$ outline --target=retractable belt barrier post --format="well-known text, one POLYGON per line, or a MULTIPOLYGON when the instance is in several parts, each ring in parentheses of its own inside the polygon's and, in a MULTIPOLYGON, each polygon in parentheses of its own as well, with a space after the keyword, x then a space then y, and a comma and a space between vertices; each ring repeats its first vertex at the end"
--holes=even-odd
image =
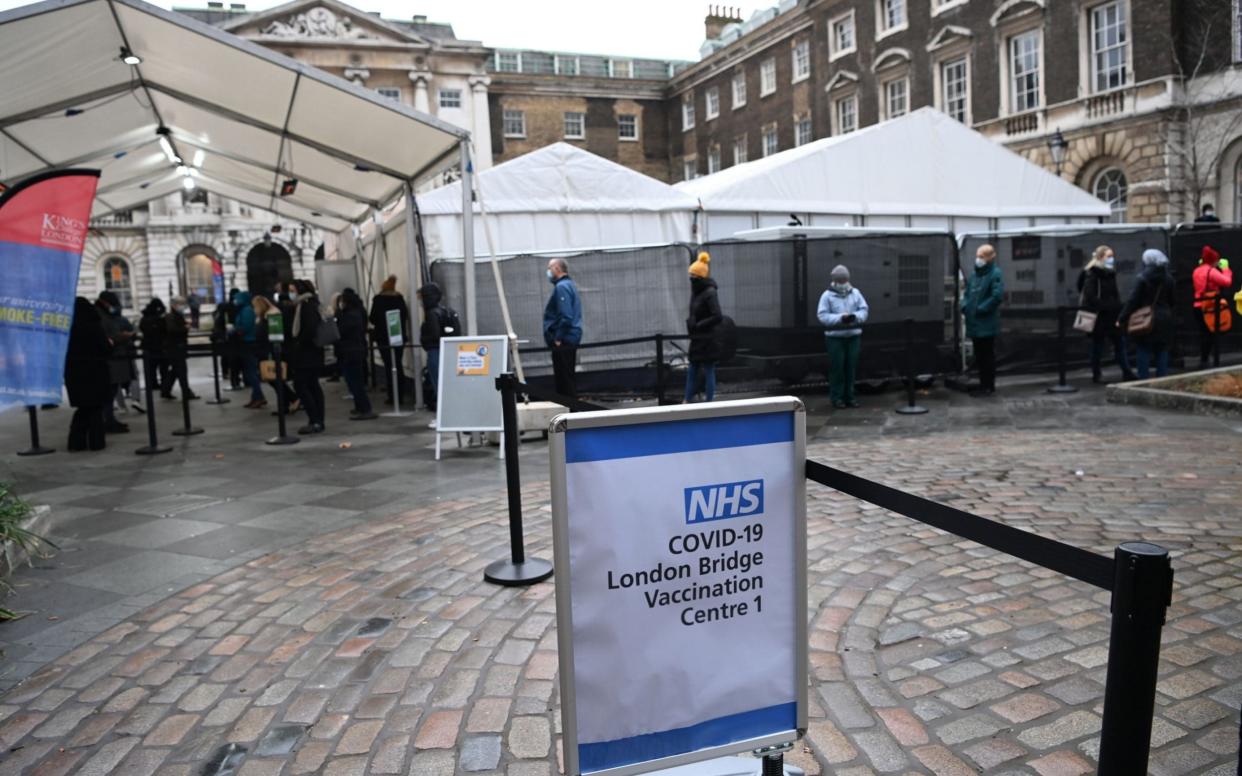
POLYGON ((928 409, 916 404, 915 391, 916 385, 914 339, 914 319, 906 318, 905 323, 906 390, 907 394, 907 405, 896 408, 897 414, 910 415, 919 415, 928 413, 928 409))
POLYGON ((153 395, 154 367, 148 354, 144 352, 142 356, 147 423, 148 431, 148 445, 134 451, 139 455, 155 455, 170 452, 172 447, 160 446, 157 435, 155 404, 153 395))
POLYGON ((205 402, 205 404, 212 405, 220 405, 231 402, 230 399, 222 397, 221 392, 218 353, 218 343, 212 340, 211 347, 211 353, 213 377, 214 398, 205 402))
POLYGON ((55 452, 54 448, 48 448, 41 446, 40 442, 37 413, 37 407, 30 404, 27 408, 29 419, 31 444, 29 448, 18 452, 17 455, 22 456, 33 456, 49 454, 55 452))
POLYGON ((496 378, 496 386, 502 397, 503 430, 511 552, 510 560, 499 560, 488 565, 483 573, 485 581, 504 586, 523 586, 537 583, 549 578, 553 572, 552 564, 542 559, 525 557, 521 504, 521 488, 518 456, 519 432, 516 405, 516 378, 509 372, 496 378))
POLYGON ((1067 338, 1066 311, 1074 308, 1056 307, 1057 325, 1057 347, 1058 383, 1046 389, 1048 393, 1058 394, 1063 393, 1075 393, 1079 389, 1067 383, 1067 365, 1066 342, 1067 338))
MULTIPOLYGON (((204 433, 204 429, 193 425, 191 419, 190 407, 189 403, 188 376, 186 376, 181 392, 181 400, 183 419, 183 427, 172 432, 173 436, 190 436, 204 433)), ((183 359, 180 368, 182 375, 187 375, 188 371, 188 357, 183 359)))
POLYGON ((282 358, 282 346, 278 342, 273 344, 273 353, 275 369, 275 380, 277 401, 278 435, 267 440, 264 444, 273 445, 290 445, 299 443, 300 439, 296 436, 289 435, 286 428, 287 400, 285 393, 285 377, 282 358))

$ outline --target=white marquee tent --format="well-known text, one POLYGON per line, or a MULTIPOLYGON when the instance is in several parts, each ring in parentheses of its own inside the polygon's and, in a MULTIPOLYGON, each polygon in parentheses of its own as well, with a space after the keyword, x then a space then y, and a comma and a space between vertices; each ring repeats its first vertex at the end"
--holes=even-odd
POLYGON ((745 230, 786 225, 796 214, 805 226, 944 229, 956 232, 1069 223, 1095 223, 1111 214, 1107 204, 931 107, 848 134, 826 138, 758 160, 731 167, 714 174, 676 184, 675 188, 698 199, 705 213, 704 240, 727 238, 745 230))
MULTIPOLYGON (((692 225, 698 201, 664 183, 569 144, 558 142, 508 161, 476 175, 496 254, 689 241, 692 237, 692 225)), ((461 258, 463 197, 460 181, 417 198, 430 257, 461 258)), ((487 246, 482 219, 474 219, 475 247, 481 250, 487 246)), ((481 212, 476 201, 474 213, 481 212)))

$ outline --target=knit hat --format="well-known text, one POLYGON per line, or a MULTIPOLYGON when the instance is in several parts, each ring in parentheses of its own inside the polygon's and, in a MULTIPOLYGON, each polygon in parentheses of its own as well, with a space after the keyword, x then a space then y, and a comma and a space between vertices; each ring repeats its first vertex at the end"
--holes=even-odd
POLYGON ((848 281, 850 277, 850 273, 848 269, 845 265, 839 264, 832 269, 830 276, 834 279, 841 277, 848 281))
POLYGON ((1166 266, 1169 262, 1168 257, 1162 252, 1156 249, 1146 249, 1142 255, 1142 260, 1145 266, 1166 266))
POLYGON ((710 273, 709 265, 710 261, 710 256, 707 251, 703 251, 698 254, 697 260, 689 267, 689 274, 694 277, 703 278, 707 278, 710 273))
POLYGON ((1220 260, 1221 256, 1219 252, 1210 246, 1206 245, 1202 247, 1201 256, 1201 262, 1211 265, 1215 264, 1220 260))
POLYGON ((381 287, 383 291, 392 291, 396 289, 397 277, 394 275, 389 275, 383 282, 381 287))

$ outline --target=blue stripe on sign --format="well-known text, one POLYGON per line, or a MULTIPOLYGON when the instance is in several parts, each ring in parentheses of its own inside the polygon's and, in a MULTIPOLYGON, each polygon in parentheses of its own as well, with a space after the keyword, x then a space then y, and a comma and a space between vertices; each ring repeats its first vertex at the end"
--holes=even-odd
POLYGON ((794 419, 792 411, 662 422, 571 430, 566 435, 566 463, 576 463, 689 452, 794 441, 794 419))
POLYGON ((672 756, 768 735, 794 730, 796 726, 796 703, 787 703, 713 719, 680 729, 640 735, 606 742, 579 744, 579 769, 583 774, 672 756))

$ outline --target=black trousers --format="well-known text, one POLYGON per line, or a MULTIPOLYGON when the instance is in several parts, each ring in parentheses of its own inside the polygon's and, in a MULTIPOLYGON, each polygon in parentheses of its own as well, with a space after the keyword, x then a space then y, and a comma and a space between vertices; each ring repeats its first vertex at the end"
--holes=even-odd
POLYGON ((563 345, 553 349, 552 355, 555 389, 558 394, 572 398, 577 397, 576 380, 576 361, 577 345, 563 345))
POLYGON ((404 348, 393 348, 382 344, 378 346, 384 366, 386 392, 391 403, 392 396, 392 376, 394 355, 398 379, 399 398, 404 401, 407 395, 404 376, 402 369, 404 348))
POLYGON ((317 367, 295 367, 294 372, 294 388, 306 413, 308 423, 322 427, 324 423, 325 404, 324 395, 319 379, 321 369, 317 367))
POLYGON ((1199 333, 1200 355, 1200 368, 1205 368, 1209 366, 1209 362, 1213 360, 1214 345, 1216 344, 1216 334, 1211 330, 1206 322, 1202 311, 1196 309, 1194 313, 1198 324, 1199 333))
POLYGON ((105 448, 104 413, 102 406, 84 406, 76 408, 71 420, 68 439, 68 451, 101 450, 105 448))
POLYGON ((981 390, 990 391, 995 389, 996 364, 995 359, 995 337, 983 337, 981 338, 972 338, 976 367, 978 371, 981 390))
POLYGON ((192 395, 189 388, 187 373, 187 360, 185 355, 170 355, 161 361, 160 392, 163 397, 171 397, 174 383, 179 384, 183 397, 192 395))

